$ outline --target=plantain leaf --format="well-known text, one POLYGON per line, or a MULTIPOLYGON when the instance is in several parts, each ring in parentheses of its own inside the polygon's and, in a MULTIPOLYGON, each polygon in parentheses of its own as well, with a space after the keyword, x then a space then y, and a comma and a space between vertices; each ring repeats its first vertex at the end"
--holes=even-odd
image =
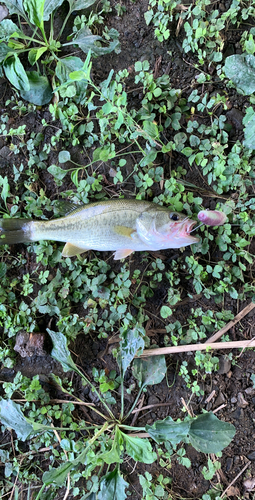
POLYGON ((136 358, 133 363, 132 370, 133 370, 133 374, 138 381, 139 381, 139 385, 144 387, 148 385, 152 385, 160 383, 163 379, 166 373, 167 369, 164 354, 159 356, 153 356, 146 358, 136 358))
POLYGON ((117 466, 113 471, 105 475, 102 479, 100 485, 100 490, 97 496, 98 500, 125 500, 127 497, 125 491, 126 487, 128 487, 128 484, 119 473, 117 466))
POLYGON ((5 73, 7 78, 15 88, 21 91, 28 91, 30 88, 29 81, 27 75, 23 66, 17 55, 15 53, 10 57, 9 57, 4 61, 3 66, 5 73))
POLYGON ((226 58, 225 62, 224 71, 227 77, 232 80, 237 89, 241 91, 242 94, 248 95, 252 94, 255 90, 255 56, 250 54, 236 54, 226 58))
POLYGON ((51 330, 47 328, 47 330, 52 340, 53 344, 53 349, 51 353, 51 356, 55 359, 60 362, 65 372, 72 370, 76 371, 76 366, 73 361, 71 357, 70 353, 67 347, 67 339, 62 333, 58 332, 51 331, 51 330))
POLYGON ((2 42, 0 44, 0 63, 1 63, 5 60, 7 56, 13 54, 13 53, 7 45, 6 43, 2 42))
MULTIPOLYGON (((70 56, 59 60, 56 67, 56 75, 62 85, 66 88, 75 86, 75 102, 80 102, 84 97, 86 93, 88 83, 84 80, 85 75, 82 71, 83 78, 83 82, 69 80, 69 74, 82 70, 84 66, 84 62, 79 58, 74 56, 70 56)), ((68 90, 65 91, 68 92, 68 90)))
POLYGON ((165 419, 156 421, 152 426, 146 424, 146 430, 153 439, 159 444, 168 441, 174 446, 179 443, 186 438, 189 432, 190 426, 190 421, 175 422, 170 416, 165 419))
POLYGON ((232 424, 225 422, 221 421, 212 413, 207 413, 197 416, 191 423, 189 433, 190 442, 196 450, 205 453, 217 453, 219 452, 229 445, 235 434, 235 428, 232 424))
POLYGON ((51 15, 58 7, 62 5, 64 0, 45 0, 44 7, 43 19, 46 21, 48 21, 50 17, 50 13, 51 15))
POLYGON ((244 132, 244 138, 243 145, 249 149, 255 149, 255 115, 254 111, 252 107, 247 107, 245 116, 243 119, 243 124, 245 125, 244 132))
MULTIPOLYGON (((110 42, 108 47, 97 46, 94 42, 101 41, 105 41, 102 37, 98 35, 93 35, 90 29, 85 25, 81 30, 80 29, 71 41, 64 44, 64 46, 71 45, 78 45, 81 50, 85 53, 88 53, 91 49, 91 53, 97 56, 107 54, 111 52, 119 47, 119 41, 116 37, 116 30, 112 31, 114 40, 110 42)), ((107 35, 111 36, 111 29, 107 35)))
POLYGON ((43 29, 43 24, 44 4, 45 0, 23 0, 23 4, 25 9, 28 14, 30 22, 41 29, 43 29))
POLYGON ((21 16, 25 18, 27 18, 26 14, 23 7, 23 1, 21 0, 2 0, 1 3, 4 3, 8 9, 9 10, 9 14, 16 14, 21 16))
MULTIPOLYGON (((15 33, 17 35, 18 35, 20 30, 19 30, 18 26, 11 20, 9 19, 5 19, 1 21, 0 26, 0 42, 6 41, 7 42, 8 42, 10 37, 15 33)), ((21 31, 20 33, 23 35, 23 34, 21 31)))
POLYGON ((11 400, 7 400, 1 399, 0 402, 0 420, 3 425, 12 429, 16 432, 18 439, 25 441, 30 434, 34 434, 32 425, 28 423, 23 414, 21 410, 20 406, 11 400))
POLYGON ((30 87, 28 91, 21 91, 20 93, 23 99, 27 100, 27 101, 39 106, 45 105, 45 104, 49 103, 52 97, 52 89, 48 80, 46 76, 42 76, 35 71, 30 71, 32 72, 27 72, 27 76, 30 87))
POLYGON ((125 372, 137 353, 138 350, 144 348, 144 341, 141 335, 141 331, 138 327, 127 331, 123 333, 122 332, 119 350, 117 356, 117 361, 120 368, 123 376, 124 376, 125 372))
POLYGON ((157 460, 157 453, 153 452, 151 444, 148 439, 138 438, 140 437, 134 437, 121 433, 124 443, 125 443, 126 453, 137 462, 138 461, 147 464, 151 464, 157 460))
POLYGON ((2 279, 5 275, 7 272, 7 266, 4 262, 0 262, 0 279, 2 279))
POLYGON ((42 54, 48 50, 47 47, 42 46, 42 47, 37 48, 33 48, 29 51, 28 56, 29 63, 30 63, 32 67, 38 59, 39 60, 42 54))
POLYGON ((71 12, 78 10, 85 9, 86 9, 92 6, 96 1, 97 0, 68 0, 71 12))

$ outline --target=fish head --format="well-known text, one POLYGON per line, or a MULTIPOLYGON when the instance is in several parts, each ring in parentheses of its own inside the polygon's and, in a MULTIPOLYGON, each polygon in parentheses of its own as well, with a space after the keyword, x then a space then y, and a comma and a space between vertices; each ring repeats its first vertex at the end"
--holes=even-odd
POLYGON ((140 239, 154 250, 173 248, 179 248, 199 242, 199 238, 190 234, 197 222, 180 213, 175 212, 171 212, 167 209, 157 211, 153 214, 149 212, 140 214, 137 220, 137 232, 140 239))

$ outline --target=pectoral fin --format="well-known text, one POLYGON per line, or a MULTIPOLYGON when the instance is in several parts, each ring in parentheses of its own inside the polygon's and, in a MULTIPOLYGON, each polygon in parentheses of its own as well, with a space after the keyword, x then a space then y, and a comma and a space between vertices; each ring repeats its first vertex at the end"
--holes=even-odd
POLYGON ((84 248, 79 247, 67 242, 64 247, 62 254, 63 257, 71 257, 82 254, 83 253, 89 250, 89 248, 84 248))
POLYGON ((120 225, 116 225, 114 228, 115 233, 117 233, 117 234, 131 238, 132 238, 132 234, 135 232, 133 228, 128 227, 120 225))
POLYGON ((128 249, 119 249, 113 254, 114 256, 114 260, 120 260, 125 258, 134 252, 134 250, 128 249))

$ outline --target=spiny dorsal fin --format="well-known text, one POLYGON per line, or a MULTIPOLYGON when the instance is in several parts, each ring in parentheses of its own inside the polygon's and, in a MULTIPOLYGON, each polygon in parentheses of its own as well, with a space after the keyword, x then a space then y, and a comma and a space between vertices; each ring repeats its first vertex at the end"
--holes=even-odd
POLYGON ((67 242, 64 247, 62 254, 63 257, 71 257, 82 254, 83 253, 91 249, 87 248, 83 248, 79 247, 67 242))

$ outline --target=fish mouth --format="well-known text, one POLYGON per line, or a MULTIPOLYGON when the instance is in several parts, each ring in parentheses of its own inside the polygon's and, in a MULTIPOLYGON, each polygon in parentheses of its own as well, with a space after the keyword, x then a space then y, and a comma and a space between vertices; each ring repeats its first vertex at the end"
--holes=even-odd
POLYGON ((197 224, 197 222, 193 220, 189 219, 183 222, 180 228, 179 233, 180 236, 187 238, 188 238, 190 242, 192 239, 192 243, 196 243, 200 241, 200 238, 196 236, 190 235, 194 228, 197 224))

